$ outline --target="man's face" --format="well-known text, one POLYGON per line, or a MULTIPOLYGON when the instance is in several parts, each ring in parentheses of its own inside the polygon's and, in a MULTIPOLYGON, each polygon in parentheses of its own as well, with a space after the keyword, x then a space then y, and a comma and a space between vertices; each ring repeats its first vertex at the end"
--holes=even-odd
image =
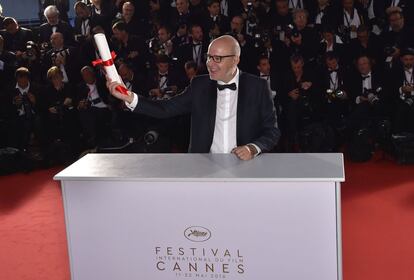
POLYGON ((276 3, 276 7, 277 13, 278 15, 285 16, 289 14, 289 6, 287 1, 277 1, 276 3))
POLYGON ((129 82, 131 79, 131 72, 130 74, 131 70, 128 67, 123 64, 122 63, 118 70, 118 72, 121 78, 124 82, 129 82))
POLYGON ((95 78, 95 74, 93 73, 89 70, 85 69, 86 70, 83 70, 81 74, 83 79, 85 83, 90 84, 94 84, 96 80, 95 78))
POLYGON ((24 89, 25 88, 29 85, 29 77, 22 75, 24 76, 20 76, 16 78, 18 86, 24 89))
POLYGON ((48 23, 51 25, 57 25, 59 22, 59 16, 58 14, 50 13, 46 18, 48 23))
POLYGON ((404 67, 405 68, 407 69, 411 69, 414 65, 414 55, 404 55, 401 59, 402 63, 404 67))
POLYGON ((357 64, 357 68, 360 73, 364 75, 367 75, 370 71, 371 73, 371 65, 370 60, 366 57, 362 57, 358 59, 357 64))
POLYGON ((189 5, 188 0, 177 0, 176 2, 176 6, 178 13, 183 14, 184 14, 188 13, 189 7, 189 5))
POLYGON ((260 73, 262 73, 266 75, 269 75, 270 73, 270 64, 268 59, 261 59, 258 66, 257 65, 257 69, 258 69, 260 73))
POLYGON ((14 35, 18 30, 18 25, 14 22, 10 23, 10 24, 6 26, 6 29, 7 33, 14 35))
POLYGON ((191 31, 191 35, 194 41, 199 42, 201 42, 203 39, 203 33, 202 28, 198 26, 194 26, 191 31))
POLYGON ((241 33, 243 26, 243 20, 239 17, 234 17, 231 22, 231 29, 232 31, 236 31, 237 33, 241 33))
MULTIPOLYGON (((212 59, 207 61, 207 67, 209 74, 211 80, 227 82, 231 80, 236 70, 237 65, 239 62, 239 57, 233 56, 221 58, 221 62, 216 62, 212 59)), ((208 50, 208 54, 212 56, 220 56, 235 55, 234 51, 229 45, 222 41, 216 41, 211 43, 208 50)))
POLYGON ((329 2, 329 0, 318 0, 318 5, 321 6, 326 6, 329 2))
POLYGON ((87 10, 79 6, 78 5, 75 11, 75 12, 78 17, 84 19, 82 18, 87 18, 89 15, 87 10))
POLYGON ((364 32, 359 32, 357 33, 357 37, 360 42, 367 42, 369 38, 369 33, 366 31, 362 31, 364 32))
POLYGON ((404 19, 402 15, 398 13, 394 13, 389 16, 389 24, 392 30, 395 31, 400 31, 404 26, 404 19))
POLYGON ((304 64, 302 60, 298 60, 300 61, 294 62, 292 60, 291 64, 291 68, 294 73, 297 73, 302 71, 303 69, 304 64))
POLYGON ((168 72, 169 68, 169 63, 165 63, 163 62, 161 63, 157 63, 157 66, 159 73, 163 74, 168 72))
POLYGON ((210 15, 215 16, 219 15, 220 13, 220 7, 219 3, 213 2, 215 3, 212 3, 209 7, 208 5, 208 10, 210 14, 210 15))
POLYGON ((323 38, 328 42, 333 42, 334 36, 332 33, 328 32, 323 32, 323 38))
POLYGON ((196 70, 194 68, 190 67, 189 68, 185 68, 186 75, 189 80, 191 80, 195 75, 196 77, 196 70))
POLYGON ((300 12, 295 15, 294 22, 297 28, 299 29, 303 29, 307 24, 307 17, 305 13, 304 12, 300 12))
POLYGON ((326 65, 329 70, 333 70, 338 68, 338 63, 337 59, 333 58, 334 59, 326 59, 326 65))
POLYGON ((169 39, 169 34, 168 34, 166 29, 162 28, 158 30, 158 37, 161 43, 164 43, 168 41, 169 39))
POLYGON ((343 8, 347 10, 352 9, 354 5, 354 0, 343 0, 342 3, 343 8))
POLYGON ((55 32, 57 33, 53 33, 50 38, 50 41, 53 48, 58 49, 62 48, 64 46, 64 42, 63 35, 61 33, 55 32))
POLYGON ((123 17, 127 18, 131 18, 134 14, 135 13, 135 9, 133 5, 131 3, 128 2, 124 3, 124 4, 122 8, 122 13, 123 17))
POLYGON ((126 32, 124 31, 119 30, 116 28, 113 29, 113 34, 116 39, 116 40, 121 41, 125 38, 126 34, 126 32))

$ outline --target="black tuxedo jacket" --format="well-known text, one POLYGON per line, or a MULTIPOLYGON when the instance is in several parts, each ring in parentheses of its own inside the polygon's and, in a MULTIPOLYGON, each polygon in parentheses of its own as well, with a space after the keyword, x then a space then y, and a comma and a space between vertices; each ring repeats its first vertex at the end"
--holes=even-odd
MULTIPOLYGON (((141 113, 158 118, 167 118, 188 113, 191 113, 191 128, 189 152, 194 153, 209 153, 213 139, 216 118, 217 88, 217 82, 210 80, 208 75, 202 75, 194 78, 186 89, 179 95, 167 101, 151 101, 144 98, 140 98, 134 112, 141 113)), ((265 80, 259 78, 259 77, 244 73, 240 73, 238 94, 237 113, 237 146, 253 143, 257 145, 263 152, 270 151, 276 144, 280 136, 280 132, 276 126, 276 118, 274 106, 270 98, 269 88, 265 80)))
POLYGON ((34 41, 33 33, 30 29, 19 27, 18 31, 14 34, 13 35, 3 30, 0 31, 0 35, 2 35, 4 39, 4 49, 8 51, 14 52, 19 51, 25 51, 26 49, 26 43, 29 41, 34 41))
MULTIPOLYGON (((65 44, 69 45, 73 45, 74 43, 73 29, 72 28, 69 24, 63 21, 58 22, 56 31, 63 34, 65 44)), ((39 39, 40 43, 49 42, 50 40, 50 36, 52 35, 53 31, 53 27, 48 23, 43 23, 39 28, 39 32, 38 30, 39 35, 39 39)))
MULTIPOLYGON (((352 102, 350 103, 355 105, 356 99, 356 97, 363 95, 362 84, 362 76, 358 73, 354 73, 354 74, 351 80, 350 78, 349 89, 350 87, 349 97, 351 101, 352 102)), ((371 73, 371 82, 372 88, 374 91, 379 88, 382 88, 382 91, 378 93, 379 98, 384 101, 388 96, 386 92, 388 92, 387 91, 384 85, 382 76, 379 72, 373 71, 371 73)))

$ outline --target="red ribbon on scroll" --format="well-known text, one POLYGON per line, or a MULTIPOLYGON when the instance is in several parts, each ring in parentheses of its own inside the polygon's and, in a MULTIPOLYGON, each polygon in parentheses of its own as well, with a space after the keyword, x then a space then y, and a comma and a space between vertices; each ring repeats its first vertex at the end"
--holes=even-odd
MULTIPOLYGON (((116 57, 116 55, 114 51, 112 51, 111 54, 112 58, 108 60, 104 61, 102 59, 98 59, 94 61, 92 61, 92 65, 95 67, 100 65, 108 67, 114 65, 114 60, 116 57)), ((121 86, 117 86, 116 89, 117 90, 121 93, 125 95, 128 95, 128 91, 125 87, 121 86)))

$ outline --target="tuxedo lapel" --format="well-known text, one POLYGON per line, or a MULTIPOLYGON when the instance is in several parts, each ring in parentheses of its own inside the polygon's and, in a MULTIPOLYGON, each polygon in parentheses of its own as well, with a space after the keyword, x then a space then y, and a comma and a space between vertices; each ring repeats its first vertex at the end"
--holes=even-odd
POLYGON ((239 142, 243 134, 242 131, 244 120, 244 118, 246 115, 244 103, 246 99, 247 91, 247 86, 245 78, 244 80, 244 75, 245 74, 240 71, 239 80, 238 93, 237 108, 236 133, 237 137, 236 142, 237 140, 237 146, 240 146, 239 142))
POLYGON ((207 114, 209 117, 208 129, 209 135, 209 147, 210 149, 213 139, 214 135, 214 131, 216 119, 217 98, 217 83, 216 81, 210 80, 210 82, 206 93, 208 97, 207 96, 208 103, 206 104, 207 108, 207 114))

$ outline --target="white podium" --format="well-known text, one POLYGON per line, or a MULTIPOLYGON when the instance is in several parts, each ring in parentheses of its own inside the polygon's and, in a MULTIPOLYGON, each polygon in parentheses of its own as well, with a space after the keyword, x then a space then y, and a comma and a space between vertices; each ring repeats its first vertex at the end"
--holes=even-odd
POLYGON ((342 280, 340 183, 345 180, 342 154, 264 154, 253 160, 246 162, 236 159, 234 155, 218 154, 89 154, 55 176, 55 180, 61 180, 63 195, 72 280, 171 280, 194 279, 269 280, 342 280))

